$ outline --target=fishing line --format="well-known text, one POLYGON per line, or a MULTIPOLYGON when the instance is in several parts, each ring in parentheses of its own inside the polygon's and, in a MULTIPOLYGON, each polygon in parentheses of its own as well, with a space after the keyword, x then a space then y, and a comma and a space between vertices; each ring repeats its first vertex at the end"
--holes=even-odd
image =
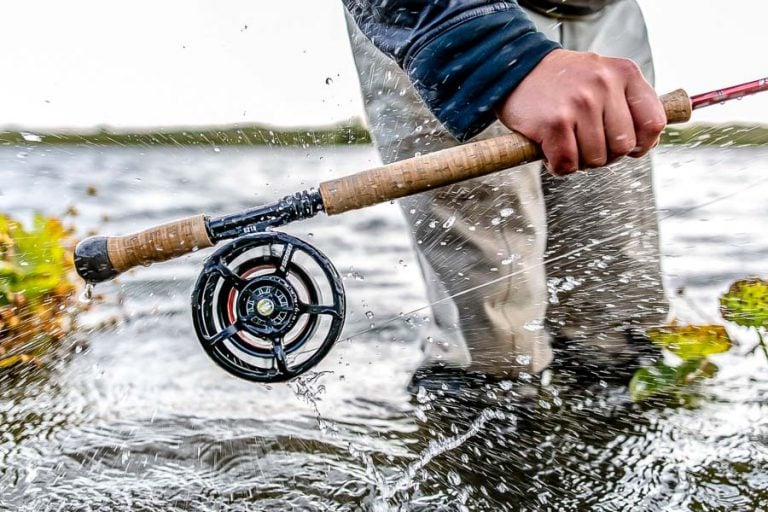
MULTIPOLYGON (((538 268, 578 254, 622 237, 632 232, 633 228, 618 232, 608 237, 590 242, 590 243, 558 256, 550 258, 531 266, 508 273, 482 284, 474 286, 420 307, 404 312, 385 320, 377 325, 354 333, 345 337, 346 341, 370 332, 378 330, 382 327, 411 316, 439 304, 445 303, 454 299, 529 271, 533 268, 538 268)), ((737 195, 768 181, 768 175, 732 192, 702 203, 659 217, 658 222, 660 223, 675 217, 681 216, 706 207, 737 195)))

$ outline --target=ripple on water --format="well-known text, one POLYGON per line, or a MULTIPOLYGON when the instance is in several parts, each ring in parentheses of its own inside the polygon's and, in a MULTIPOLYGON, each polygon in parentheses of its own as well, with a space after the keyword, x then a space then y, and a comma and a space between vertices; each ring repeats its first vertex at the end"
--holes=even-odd
MULTIPOLYGON (((705 398, 697 409, 636 406, 627 402, 624 388, 582 388, 560 375, 527 401, 519 387, 506 385, 464 396, 424 396, 411 402, 403 388, 415 363, 428 320, 385 322, 427 303, 405 225, 396 207, 386 205, 331 219, 321 217, 288 229, 326 251, 345 277, 350 309, 347 334, 368 328, 365 311, 374 311, 378 329, 338 345, 320 368, 322 375, 300 387, 252 385, 227 376, 206 359, 191 329, 188 306, 190 289, 206 251, 134 273, 96 291, 107 294, 111 303, 96 305, 89 318, 95 323, 112 314, 122 319, 116 328, 88 334, 89 349, 48 369, 0 376, 0 506, 28 510, 556 510, 758 510, 768 502, 768 371, 762 357, 725 356, 719 376, 705 388, 705 398)), ((216 214, 247 207, 294 191, 297 182, 314 183, 334 168, 334 176, 368 167, 375 157, 371 148, 322 149, 322 165, 313 152, 242 147, 215 154, 207 148, 53 148, 31 153, 19 164, 18 148, 1 148, 4 208, 23 215, 36 209, 57 214, 74 202, 81 214, 77 222, 83 232, 105 222, 102 231, 117 233, 200 211, 216 214), (97 186, 97 196, 83 195, 89 185, 97 186), (31 179, 37 194, 28 194, 31 179)), ((705 307, 739 273, 759 273, 766 248, 762 223, 745 221, 765 217, 759 189, 703 210, 690 210, 692 196, 709 198, 760 178, 765 154, 733 151, 717 162, 718 174, 707 161, 711 151, 659 153, 659 198, 662 208, 681 214, 662 223, 667 273, 705 307), (733 229, 700 220, 737 217, 744 220, 726 252, 722 242, 733 229), (664 173, 684 153, 686 163, 664 173)))

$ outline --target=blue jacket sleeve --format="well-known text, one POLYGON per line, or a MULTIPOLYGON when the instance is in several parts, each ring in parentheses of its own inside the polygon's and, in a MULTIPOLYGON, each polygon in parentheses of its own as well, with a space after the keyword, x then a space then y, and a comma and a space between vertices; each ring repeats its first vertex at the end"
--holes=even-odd
POLYGON ((463 141, 481 132, 496 119, 494 109, 548 53, 560 46, 540 33, 515 1, 462 0, 342 0, 361 29, 378 48, 395 60, 405 71, 430 110, 454 136, 463 141))

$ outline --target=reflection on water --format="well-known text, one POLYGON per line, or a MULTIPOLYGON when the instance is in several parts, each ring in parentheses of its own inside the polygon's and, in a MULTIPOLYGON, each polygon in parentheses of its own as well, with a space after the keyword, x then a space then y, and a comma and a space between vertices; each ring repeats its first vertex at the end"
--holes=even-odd
MULTIPOLYGON (((0 508, 31 510, 315 510, 759 510, 768 500, 768 405, 768 366, 761 356, 724 355, 718 359, 723 371, 703 389, 704 398, 697 410, 630 403, 623 388, 601 382, 574 382, 558 372, 545 382, 500 382, 457 392, 438 390, 411 396, 404 389, 418 358, 418 346, 428 327, 429 317, 397 317, 427 303, 402 220, 396 206, 385 205, 332 219, 320 218, 288 227, 288 231, 315 244, 333 260, 345 278, 350 308, 346 333, 375 329, 338 345, 316 373, 294 383, 268 387, 235 380, 206 359, 194 336, 188 304, 191 286, 205 253, 135 272, 96 291, 107 296, 84 321, 93 326, 114 315, 122 319, 116 326, 84 333, 87 351, 64 351, 53 367, 0 376, 0 508)), ((374 164, 374 152, 366 147, 302 150, 255 148, 34 148, 1 148, 0 209, 22 216, 36 209, 55 214, 75 203, 81 232, 96 228, 106 233, 125 233, 160 221, 203 211, 213 214, 244 208, 374 164)), ((657 188, 663 216, 664 267, 671 288, 685 287, 689 302, 677 304, 681 317, 717 319, 716 297, 733 278, 766 272, 765 197, 766 150, 667 150, 658 155, 657 188)))

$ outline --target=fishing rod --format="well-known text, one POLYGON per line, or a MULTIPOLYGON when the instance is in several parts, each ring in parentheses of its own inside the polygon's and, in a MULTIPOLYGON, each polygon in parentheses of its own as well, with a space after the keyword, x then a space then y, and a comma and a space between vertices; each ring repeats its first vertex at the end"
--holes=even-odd
MULTIPOLYGON (((487 175, 541 159, 543 155, 539 146, 519 133, 513 133, 430 153, 321 183, 317 189, 304 190, 259 207, 218 217, 198 215, 156 226, 134 234, 110 237, 96 236, 81 241, 75 249, 74 260, 77 273, 90 285, 109 280, 134 267, 170 260, 231 239, 208 257, 194 287, 191 302, 194 328, 204 350, 221 368, 238 377, 255 382, 277 382, 289 380, 309 370, 325 357, 340 335, 345 320, 346 300, 341 277, 329 259, 312 245, 298 238, 272 229, 292 222, 310 218, 321 212, 335 215, 487 175)), ((660 97, 670 124, 689 121, 693 110, 768 90, 768 78, 690 97, 682 88, 660 97)))

